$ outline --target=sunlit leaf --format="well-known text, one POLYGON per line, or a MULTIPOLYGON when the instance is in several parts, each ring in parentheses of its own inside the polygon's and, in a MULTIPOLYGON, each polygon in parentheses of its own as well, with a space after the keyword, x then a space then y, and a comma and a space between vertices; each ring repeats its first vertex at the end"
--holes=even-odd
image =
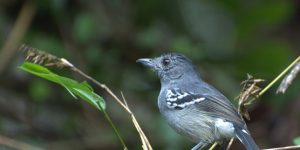
POLYGON ((103 98, 95 93, 93 91, 92 87, 86 82, 79 83, 76 81, 69 78, 58 75, 52 72, 46 68, 42 66, 35 64, 27 62, 23 63, 19 68, 25 71, 40 77, 58 84, 62 86, 75 98, 79 97, 94 106, 99 110, 105 109, 105 102, 103 98))

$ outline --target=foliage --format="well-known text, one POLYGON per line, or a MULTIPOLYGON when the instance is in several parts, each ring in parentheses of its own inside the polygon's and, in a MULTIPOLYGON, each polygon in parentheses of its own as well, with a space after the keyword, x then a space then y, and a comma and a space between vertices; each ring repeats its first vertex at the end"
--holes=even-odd
POLYGON ((103 98, 95 93, 94 93, 92 88, 87 82, 83 82, 79 83, 76 81, 66 77, 58 75, 52 72, 46 68, 42 66, 32 63, 26 62, 19 67, 19 68, 27 72, 35 75, 40 77, 58 84, 62 86, 76 99, 79 97, 92 105, 101 111, 105 109, 105 102, 103 98))

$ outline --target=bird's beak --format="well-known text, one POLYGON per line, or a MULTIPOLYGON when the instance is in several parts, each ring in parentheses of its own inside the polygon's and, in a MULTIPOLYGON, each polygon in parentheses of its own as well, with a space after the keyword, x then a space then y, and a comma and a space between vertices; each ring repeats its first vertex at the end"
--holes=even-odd
POLYGON ((154 69, 155 65, 153 61, 153 59, 145 58, 141 58, 143 59, 139 59, 135 62, 140 63, 145 66, 149 68, 154 69))

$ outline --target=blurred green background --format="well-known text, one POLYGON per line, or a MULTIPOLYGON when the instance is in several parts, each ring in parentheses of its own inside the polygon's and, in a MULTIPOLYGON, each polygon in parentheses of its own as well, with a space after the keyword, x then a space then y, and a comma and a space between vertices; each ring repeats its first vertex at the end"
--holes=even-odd
MULTIPOLYGON (((238 0, 138 0, 38 0, 32 1, 10 0, 0 0, 0 56, 0 95, 0 137, 6 137, 45 149, 70 150, 122 149, 115 135, 102 114, 85 102, 73 99, 64 89, 54 84, 24 72, 17 68, 24 60, 20 51, 16 51, 20 44, 25 43, 29 45, 67 59, 84 71, 109 87, 119 95, 122 91, 154 149, 174 150, 189 149, 194 145, 173 132, 161 117, 158 110, 156 101, 160 86, 159 81, 155 74, 135 63, 136 59, 143 57, 154 57, 166 52, 174 51, 182 53, 190 57, 199 68, 204 79, 215 86, 232 100, 238 95, 241 89, 240 82, 246 78, 247 72, 257 78, 262 78, 269 82, 300 54, 300 2, 296 0, 283 1, 279 0, 238 0)), ((260 147, 265 148, 292 145, 293 138, 300 135, 300 102, 299 98, 300 80, 296 79, 288 90, 286 94, 275 94, 277 84, 258 101, 249 108, 252 120, 248 124, 250 131, 260 147)), ((142 149, 139 137, 126 112, 101 89, 96 88, 97 92, 104 97, 107 103, 107 110, 116 124, 129 149, 142 149)), ((60 74, 67 75, 80 81, 83 79, 63 70, 55 70, 60 74)), ((242 149, 240 142, 235 142, 232 149, 242 149)), ((0 149, 14 149, 1 144, 0 149)))

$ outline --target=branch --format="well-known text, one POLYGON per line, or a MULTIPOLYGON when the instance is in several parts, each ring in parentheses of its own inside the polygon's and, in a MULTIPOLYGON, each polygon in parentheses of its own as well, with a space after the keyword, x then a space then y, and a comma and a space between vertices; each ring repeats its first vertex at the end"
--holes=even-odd
POLYGON ((300 56, 298 56, 287 68, 283 71, 271 82, 262 90, 261 91, 259 94, 260 97, 262 95, 271 87, 282 77, 293 67, 296 63, 300 61, 300 56))

